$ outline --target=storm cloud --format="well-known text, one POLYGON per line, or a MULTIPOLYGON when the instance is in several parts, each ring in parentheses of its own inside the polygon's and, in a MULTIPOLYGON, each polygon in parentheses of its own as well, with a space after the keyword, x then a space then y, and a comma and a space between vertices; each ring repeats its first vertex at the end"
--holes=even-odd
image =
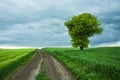
POLYGON ((120 31, 120 9, 119 11, 120 5, 119 6, 120 2, 119 0, 103 0, 105 1, 97 0, 59 0, 61 1, 53 0, 6 0, 0 0, 0 45, 2 46, 6 45, 7 46, 25 46, 32 47, 51 46, 69 46, 71 45, 70 38, 68 34, 67 29, 64 25, 64 22, 70 19, 73 15, 77 15, 79 14, 88 12, 93 14, 98 17, 98 18, 101 22, 104 29, 104 32, 100 35, 94 35, 94 36, 90 38, 90 45, 94 46, 102 44, 106 44, 110 43, 111 44, 118 43, 119 45, 120 39, 120 35, 119 37, 120 31))

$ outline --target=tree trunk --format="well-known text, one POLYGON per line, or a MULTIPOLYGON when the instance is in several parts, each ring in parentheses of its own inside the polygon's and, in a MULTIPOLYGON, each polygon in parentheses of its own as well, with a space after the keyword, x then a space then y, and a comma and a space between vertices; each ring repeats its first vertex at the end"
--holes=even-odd
POLYGON ((80 46, 80 50, 83 50, 85 48, 82 46, 80 46))

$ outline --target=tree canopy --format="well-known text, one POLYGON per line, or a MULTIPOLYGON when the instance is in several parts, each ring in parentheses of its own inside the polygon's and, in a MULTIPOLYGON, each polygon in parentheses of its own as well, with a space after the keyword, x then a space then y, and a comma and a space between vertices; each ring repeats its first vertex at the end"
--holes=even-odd
POLYGON ((89 13, 84 13, 82 14, 81 14, 77 16, 73 16, 71 20, 69 20, 63 24, 68 28, 68 32, 72 40, 71 40, 72 42, 72 46, 75 47, 80 47, 81 51, 84 47, 88 47, 89 41, 89 39, 87 39, 95 34, 101 34, 103 30, 102 26, 101 28, 101 23, 100 22, 97 18, 97 17, 89 13))

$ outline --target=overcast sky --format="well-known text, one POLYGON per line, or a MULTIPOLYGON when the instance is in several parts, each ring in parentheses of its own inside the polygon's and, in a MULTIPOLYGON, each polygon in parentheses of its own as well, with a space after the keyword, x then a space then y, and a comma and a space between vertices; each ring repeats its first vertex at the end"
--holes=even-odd
POLYGON ((96 35, 90 38, 90 45, 94 46, 99 45, 105 44, 107 45, 111 45, 115 44, 116 45, 120 45, 120 0, 0 0, 0 46, 23 46, 32 47, 51 46, 69 46, 71 45, 70 38, 68 34, 67 28, 64 26, 64 22, 70 19, 73 15, 77 15, 83 13, 89 13, 93 14, 98 17, 98 18, 101 22, 104 29, 104 30, 103 34, 99 35, 96 35))

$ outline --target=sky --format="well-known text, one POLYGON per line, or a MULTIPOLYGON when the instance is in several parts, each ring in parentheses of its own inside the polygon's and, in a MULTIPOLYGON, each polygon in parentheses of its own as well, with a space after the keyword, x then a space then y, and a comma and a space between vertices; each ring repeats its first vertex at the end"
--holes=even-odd
POLYGON ((71 46, 71 40, 68 34, 68 30, 67 29, 64 25, 64 22, 72 18, 72 16, 77 15, 84 13, 90 13, 96 16, 101 22, 104 29, 103 33, 100 35, 94 35, 93 37, 89 38, 90 40, 90 46, 96 46, 100 45, 104 46, 107 45, 111 45, 120 46, 120 0, 0 0, 0 46, 13 46, 30 47, 34 47, 53 46, 71 46))

